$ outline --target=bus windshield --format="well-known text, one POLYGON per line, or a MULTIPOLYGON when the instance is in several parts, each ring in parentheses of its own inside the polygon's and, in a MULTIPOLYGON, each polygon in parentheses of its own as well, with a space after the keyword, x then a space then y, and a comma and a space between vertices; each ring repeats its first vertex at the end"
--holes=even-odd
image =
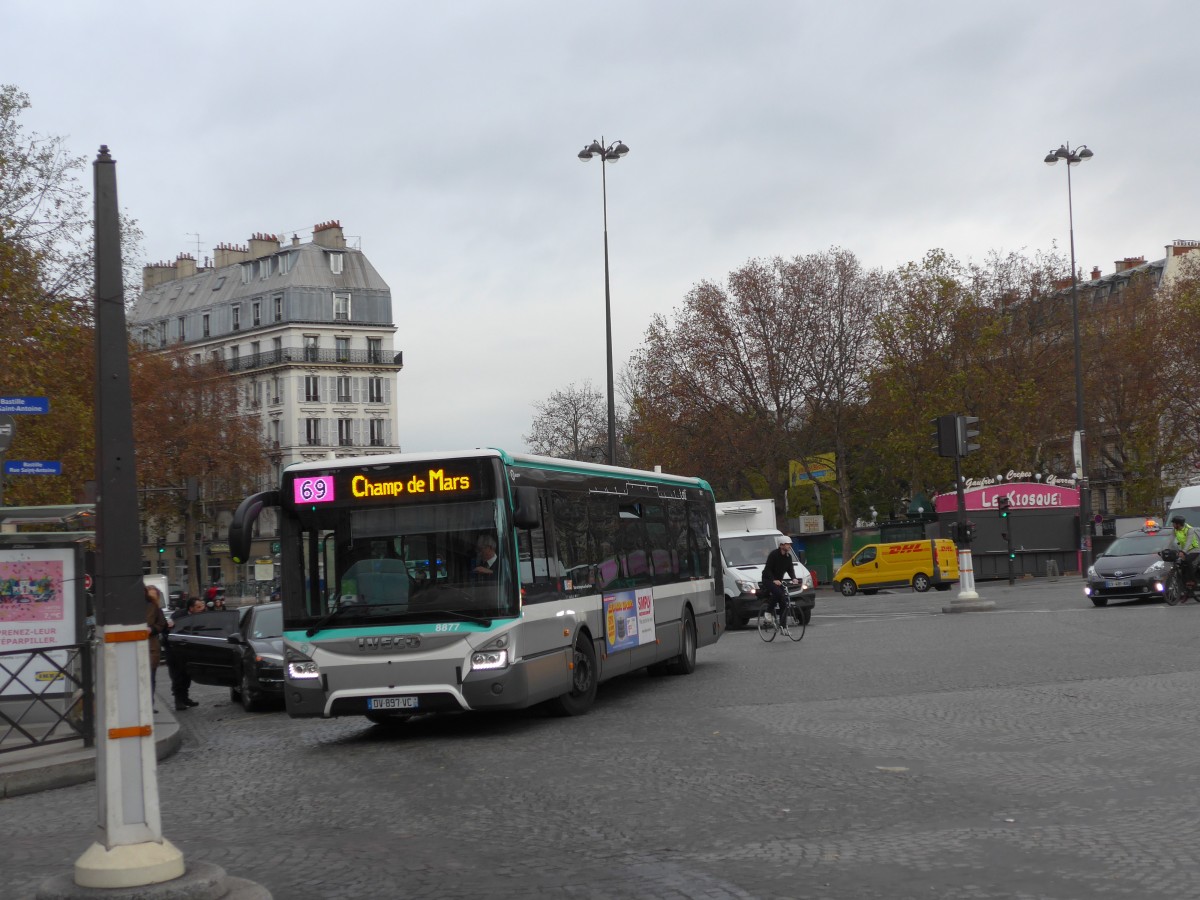
POLYGON ((288 616, 289 627, 319 619, 330 627, 474 620, 481 624, 518 615, 504 505, 496 499, 478 501, 332 510, 317 516, 312 528, 302 529, 302 542, 317 553, 306 551, 305 608, 301 617, 288 616))

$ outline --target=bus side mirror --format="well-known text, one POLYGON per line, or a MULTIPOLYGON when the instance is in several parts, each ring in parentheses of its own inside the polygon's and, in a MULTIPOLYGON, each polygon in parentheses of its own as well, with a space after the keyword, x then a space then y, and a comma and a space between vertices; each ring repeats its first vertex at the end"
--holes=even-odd
POLYGON ((279 506, 279 493, 277 489, 257 493, 245 498, 239 505, 234 514, 229 527, 228 540, 231 556, 234 562, 242 565, 248 561, 253 533, 253 526, 264 506, 279 506))
POLYGON ((537 488, 529 486, 514 487, 514 505, 513 520, 516 527, 522 529, 534 529, 540 526, 540 514, 537 488))

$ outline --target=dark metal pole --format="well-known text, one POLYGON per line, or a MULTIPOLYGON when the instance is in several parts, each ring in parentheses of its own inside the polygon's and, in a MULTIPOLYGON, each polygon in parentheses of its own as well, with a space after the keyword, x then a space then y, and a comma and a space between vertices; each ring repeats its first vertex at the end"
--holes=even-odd
MULTIPOLYGON (((604 249, 606 324, 607 393, 608 413, 608 463, 615 466, 615 407, 612 338, 610 284, 607 226, 606 179, 605 169, 607 164, 606 151, 601 153, 603 219, 604 227, 604 249)), ((603 134, 600 146, 605 147, 603 134)))
POLYGON ((146 615, 142 579, 127 333, 123 294, 120 225, 115 165, 106 146, 102 146, 94 165, 95 197, 95 325, 96 329, 95 464, 97 481, 96 552, 96 614, 98 625, 144 623, 146 615))
POLYGON ((1080 444, 1079 480, 1080 500, 1080 529, 1081 577, 1087 579, 1087 571, 1091 564, 1091 502, 1087 468, 1087 445, 1085 433, 1084 400, 1077 275, 1073 229, 1073 203, 1070 170, 1071 166, 1070 148, 1067 143, 1068 156, 1067 167, 1071 268, 1076 420, 1080 444))

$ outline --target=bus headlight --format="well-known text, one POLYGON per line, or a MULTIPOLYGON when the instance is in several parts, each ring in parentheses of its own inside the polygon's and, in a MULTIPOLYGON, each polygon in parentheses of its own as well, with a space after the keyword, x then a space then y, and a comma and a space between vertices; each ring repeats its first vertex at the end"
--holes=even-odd
POLYGON ((288 647, 286 654, 286 675, 287 679, 302 680, 320 679, 321 675, 318 664, 288 647))
POLYGON ((488 642, 478 649, 472 652, 470 659, 471 671, 493 670, 506 668, 509 660, 509 637, 506 633, 488 642))

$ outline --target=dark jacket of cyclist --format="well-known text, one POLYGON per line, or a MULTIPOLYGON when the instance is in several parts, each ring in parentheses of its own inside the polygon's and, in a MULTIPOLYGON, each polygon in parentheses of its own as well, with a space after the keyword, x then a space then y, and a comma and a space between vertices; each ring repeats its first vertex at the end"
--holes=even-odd
POLYGON ((763 576, 763 583, 775 606, 777 621, 781 627, 786 622, 780 613, 786 608, 787 592, 781 581, 786 576, 796 581, 790 539, 785 537, 780 539, 778 548, 769 553, 764 565, 763 576))

